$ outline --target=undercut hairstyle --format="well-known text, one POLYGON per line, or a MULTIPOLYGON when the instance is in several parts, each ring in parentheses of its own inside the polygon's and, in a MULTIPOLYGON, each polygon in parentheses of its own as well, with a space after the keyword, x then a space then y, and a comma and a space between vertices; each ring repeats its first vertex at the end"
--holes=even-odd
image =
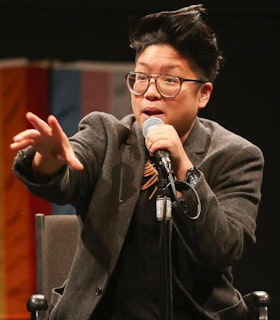
POLYGON ((136 61, 141 53, 150 45, 165 44, 172 46, 182 57, 190 61, 191 67, 204 81, 214 82, 220 70, 223 60, 222 54, 218 46, 217 38, 211 27, 208 23, 206 17, 207 17, 206 10, 201 3, 197 5, 193 5, 172 11, 164 11, 149 14, 139 19, 137 23, 129 30, 129 35, 130 47, 136 51, 135 57, 136 61))

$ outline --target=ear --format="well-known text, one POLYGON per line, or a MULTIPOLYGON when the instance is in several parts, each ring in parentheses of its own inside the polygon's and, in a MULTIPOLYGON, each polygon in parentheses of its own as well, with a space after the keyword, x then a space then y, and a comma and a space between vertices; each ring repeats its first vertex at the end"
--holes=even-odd
POLYGON ((200 88, 199 103, 199 107, 200 109, 205 108, 210 98, 213 88, 213 84, 210 82, 205 82, 200 88))

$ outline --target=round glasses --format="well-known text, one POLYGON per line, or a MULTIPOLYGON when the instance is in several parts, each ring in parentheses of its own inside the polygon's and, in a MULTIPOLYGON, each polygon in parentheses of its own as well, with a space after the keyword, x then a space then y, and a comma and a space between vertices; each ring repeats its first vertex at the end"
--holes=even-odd
POLYGON ((137 96, 143 95, 148 90, 150 83, 150 78, 154 79, 156 87, 161 96, 168 98, 172 98, 176 96, 180 91, 182 83, 185 82, 205 83, 205 81, 194 79, 188 79, 168 74, 157 74, 149 75, 142 72, 129 72, 126 76, 126 83, 128 88, 131 93, 137 96))

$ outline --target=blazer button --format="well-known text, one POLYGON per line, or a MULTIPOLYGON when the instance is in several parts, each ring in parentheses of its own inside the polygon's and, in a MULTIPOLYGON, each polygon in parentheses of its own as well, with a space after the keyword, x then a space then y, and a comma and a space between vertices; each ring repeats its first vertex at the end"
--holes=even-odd
POLYGON ((97 296, 99 296, 103 293, 103 289, 102 288, 98 286, 96 289, 96 292, 95 292, 97 296))

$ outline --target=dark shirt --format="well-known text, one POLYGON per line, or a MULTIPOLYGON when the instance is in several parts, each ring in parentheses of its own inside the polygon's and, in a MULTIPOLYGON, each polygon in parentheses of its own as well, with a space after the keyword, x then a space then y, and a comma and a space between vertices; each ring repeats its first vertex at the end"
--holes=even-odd
MULTIPOLYGON (((156 218, 156 196, 149 200, 149 195, 153 192, 154 186, 141 191, 128 231, 123 247, 116 266, 102 298, 89 320, 157 320, 161 319, 162 309, 162 298, 163 290, 161 278, 161 270, 163 259, 159 246, 160 232, 161 224, 156 218)), ((178 288, 173 287, 173 305, 174 309, 173 320, 193 320, 198 319, 191 313, 184 297, 178 288)))
POLYGON ((152 188, 141 191, 140 195, 125 241, 123 248, 116 266, 103 297, 92 316, 91 320, 137 320, 150 319, 148 320, 160 319, 160 297, 161 293, 160 280, 160 267, 158 242, 159 236, 159 225, 155 213, 155 196, 150 201, 148 198, 152 188))

